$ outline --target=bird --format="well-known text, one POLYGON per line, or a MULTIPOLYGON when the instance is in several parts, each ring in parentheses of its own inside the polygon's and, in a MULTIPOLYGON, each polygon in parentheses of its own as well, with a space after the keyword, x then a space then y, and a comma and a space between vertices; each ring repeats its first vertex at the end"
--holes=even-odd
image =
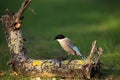
POLYGON ((78 48, 69 38, 64 36, 65 35, 60 34, 56 36, 55 36, 54 40, 57 40, 60 44, 61 46, 64 50, 65 51, 69 54, 76 55, 80 56, 83 60, 87 59, 81 54, 79 49, 78 48))

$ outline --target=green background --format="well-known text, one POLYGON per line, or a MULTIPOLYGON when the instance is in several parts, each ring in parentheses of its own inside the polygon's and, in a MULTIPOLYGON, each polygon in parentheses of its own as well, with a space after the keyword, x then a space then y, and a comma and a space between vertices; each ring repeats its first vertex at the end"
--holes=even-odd
MULTIPOLYGON (((63 55, 67 55, 65 51, 63 51, 63 50, 57 42, 53 40, 56 35, 58 34, 62 34, 70 38, 79 48, 82 54, 86 56, 88 56, 91 49, 91 45, 92 41, 97 40, 98 42, 98 46, 101 46, 104 50, 104 54, 101 58, 101 62, 103 63, 103 67, 102 71, 103 73, 103 77, 107 78, 111 77, 119 79, 120 73, 120 21, 120 1, 118 0, 33 0, 29 7, 25 12, 23 15, 24 15, 24 17, 21 29, 23 33, 23 37, 27 40, 25 43, 25 45, 28 51, 28 55, 32 58, 39 59, 45 59, 56 58, 56 56, 63 55)), ((0 24, 0 71, 4 71, 6 72, 12 70, 7 66, 7 62, 10 58, 9 51, 5 38, 3 26, 4 25, 0 24)), ((1 0, 0 3, 0 16, 5 15, 5 9, 8 8, 11 12, 15 13, 20 7, 23 0, 1 0)), ((4 79, 8 78, 6 76, 8 76, 12 79, 11 80, 16 78, 17 77, 10 76, 7 73, 5 77, 5 75, 4 74, 3 79, 4 79)), ((80 58, 76 56, 75 56, 74 58, 80 58)))

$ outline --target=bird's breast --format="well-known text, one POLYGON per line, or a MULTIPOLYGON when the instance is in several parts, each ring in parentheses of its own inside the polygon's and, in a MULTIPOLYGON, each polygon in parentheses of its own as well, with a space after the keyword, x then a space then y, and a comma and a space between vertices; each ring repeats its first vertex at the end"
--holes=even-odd
POLYGON ((67 44, 66 42, 62 42, 61 44, 60 42, 61 47, 67 52, 74 55, 75 53, 75 51, 70 48, 67 44))

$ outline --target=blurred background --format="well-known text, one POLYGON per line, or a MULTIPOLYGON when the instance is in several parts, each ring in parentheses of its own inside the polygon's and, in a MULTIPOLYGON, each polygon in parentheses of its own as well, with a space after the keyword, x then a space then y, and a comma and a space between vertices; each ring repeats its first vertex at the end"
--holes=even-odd
MULTIPOLYGON (((98 46, 101 46, 104 50, 104 54, 101 59, 101 61, 104 65, 105 69, 102 70, 104 71, 106 76, 120 76, 120 47, 120 1, 118 0, 33 0, 31 4, 28 9, 27 9, 23 15, 25 18, 23 19, 23 23, 21 29, 23 33, 23 37, 27 40, 25 43, 25 45, 28 51, 28 55, 32 58, 39 59, 45 59, 56 58, 56 56, 63 55, 67 55, 56 41, 53 40, 56 35, 61 34, 62 34, 70 38, 79 48, 82 54, 86 56, 88 56, 91 49, 91 45, 92 41, 97 40, 98 42, 98 46)), ((0 71, 4 70, 8 70, 8 66, 6 64, 9 59, 10 59, 9 50, 7 46, 7 41, 6 43, 3 26, 4 25, 0 24, 0 71)), ((12 12, 15 13, 20 7, 23 0, 10 0, 12 1, 5 0, 1 0, 0 3, 0 16, 5 15, 5 9, 9 8, 8 9, 12 12)))

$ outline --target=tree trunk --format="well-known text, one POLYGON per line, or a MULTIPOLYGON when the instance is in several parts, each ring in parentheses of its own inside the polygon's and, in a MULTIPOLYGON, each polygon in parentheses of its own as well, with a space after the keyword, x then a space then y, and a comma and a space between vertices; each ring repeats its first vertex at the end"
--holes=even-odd
POLYGON ((85 61, 81 60, 71 60, 73 61, 67 60, 58 60, 54 59, 44 60, 36 60, 32 59, 27 56, 27 51, 25 47, 24 46, 24 38, 22 37, 22 33, 20 29, 22 24, 22 15, 25 10, 31 2, 31 0, 24 0, 24 2, 22 4, 20 9, 14 14, 12 14, 7 8, 6 10, 7 14, 3 16, 2 15, 1 21, 4 26, 6 39, 8 44, 9 49, 10 51, 11 59, 8 63, 8 65, 10 65, 17 74, 21 74, 23 75, 30 76, 51 77, 59 77, 57 76, 64 77, 75 77, 77 76, 82 77, 86 77, 84 78, 90 79, 97 73, 98 73, 99 68, 97 67, 99 66, 98 64, 101 54, 102 56, 103 50, 103 49, 99 47, 96 46, 96 41, 93 42, 92 47, 90 54, 86 60, 85 61), (94 59, 94 53, 97 52, 99 56, 94 59))

